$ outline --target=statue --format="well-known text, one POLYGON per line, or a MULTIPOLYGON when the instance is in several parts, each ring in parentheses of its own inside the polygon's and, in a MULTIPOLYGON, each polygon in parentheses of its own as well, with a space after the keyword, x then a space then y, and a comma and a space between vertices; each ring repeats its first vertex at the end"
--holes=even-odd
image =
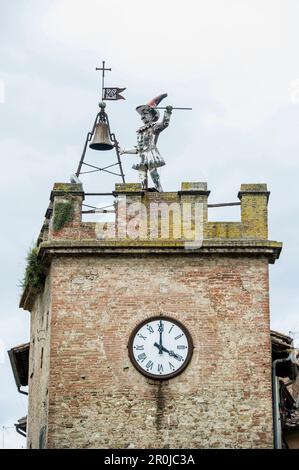
POLYGON ((120 154, 137 154, 140 158, 140 162, 133 165, 132 168, 138 171, 141 182, 144 189, 147 189, 147 172, 149 171, 150 175, 155 187, 159 191, 163 191, 162 187, 160 183, 160 178, 157 169, 165 165, 165 162, 157 147, 157 143, 160 133, 169 125, 170 117, 172 113, 173 106, 167 106, 165 109, 163 118, 161 122, 157 122, 160 116, 159 112, 156 108, 159 103, 168 95, 166 93, 158 96, 145 105, 138 106, 136 110, 140 115, 144 125, 137 130, 137 146, 130 150, 120 149, 120 154))

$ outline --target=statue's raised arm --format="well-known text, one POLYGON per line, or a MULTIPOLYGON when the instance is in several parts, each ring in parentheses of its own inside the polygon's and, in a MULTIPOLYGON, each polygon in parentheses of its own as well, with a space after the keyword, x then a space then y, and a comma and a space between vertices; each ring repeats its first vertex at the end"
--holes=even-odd
POLYGON ((161 122, 157 122, 154 126, 155 142, 154 140, 155 145, 157 143, 160 132, 161 132, 169 126, 170 119, 172 112, 173 107, 171 106, 167 106, 164 112, 163 118, 161 122))

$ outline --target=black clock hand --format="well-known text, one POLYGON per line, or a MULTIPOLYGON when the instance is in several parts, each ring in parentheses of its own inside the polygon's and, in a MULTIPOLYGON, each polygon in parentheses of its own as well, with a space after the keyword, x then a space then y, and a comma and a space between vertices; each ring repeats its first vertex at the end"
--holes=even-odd
POLYGON ((162 338, 163 328, 164 330, 163 326, 162 321, 161 319, 160 322, 158 329, 160 335, 159 340, 159 354, 162 354, 163 347, 162 344, 162 338))
POLYGON ((177 360, 181 360, 181 356, 178 355, 171 350, 172 351, 168 351, 169 355, 177 359, 177 360))
MULTIPOLYGON (((172 351, 170 351, 163 346, 162 346, 161 350, 168 353, 171 356, 179 360, 180 360, 180 356, 175 353, 172 351)), ((160 348, 159 344, 155 342, 154 345, 154 346, 159 348, 159 354, 160 352, 160 348)))

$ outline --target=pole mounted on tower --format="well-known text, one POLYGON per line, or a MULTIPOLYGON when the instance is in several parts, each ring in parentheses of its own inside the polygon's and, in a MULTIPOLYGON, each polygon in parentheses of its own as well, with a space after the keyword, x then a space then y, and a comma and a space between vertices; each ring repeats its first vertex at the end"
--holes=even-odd
POLYGON ((112 71, 112 69, 110 68, 105 68, 105 61, 102 61, 102 67, 96 67, 95 71, 102 71, 102 101, 104 98, 104 85, 105 75, 105 71, 112 71))

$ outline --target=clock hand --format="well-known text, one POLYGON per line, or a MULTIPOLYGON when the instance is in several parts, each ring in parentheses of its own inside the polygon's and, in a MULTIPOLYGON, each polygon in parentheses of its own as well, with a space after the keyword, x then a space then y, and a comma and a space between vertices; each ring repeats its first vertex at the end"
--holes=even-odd
POLYGON ((159 353, 162 353, 163 351, 168 352, 168 350, 166 350, 163 346, 163 345, 160 346, 156 341, 154 344, 155 348, 156 346, 159 350, 159 353))
POLYGON ((172 351, 168 351, 169 355, 179 360, 180 360, 180 356, 175 353, 173 352, 175 351, 170 350, 172 351))
POLYGON ((159 327, 158 326, 158 331, 160 335, 159 340, 159 354, 162 354, 163 347, 162 344, 162 333, 164 329, 163 327, 162 320, 160 320, 159 327))
MULTIPOLYGON (((163 346, 162 346, 161 350, 168 353, 171 356, 179 360, 180 360, 180 358, 177 354, 172 351, 170 351, 163 346)), ((159 354, 160 352, 160 347, 158 343, 156 341, 154 344, 155 347, 159 348, 159 354)))

